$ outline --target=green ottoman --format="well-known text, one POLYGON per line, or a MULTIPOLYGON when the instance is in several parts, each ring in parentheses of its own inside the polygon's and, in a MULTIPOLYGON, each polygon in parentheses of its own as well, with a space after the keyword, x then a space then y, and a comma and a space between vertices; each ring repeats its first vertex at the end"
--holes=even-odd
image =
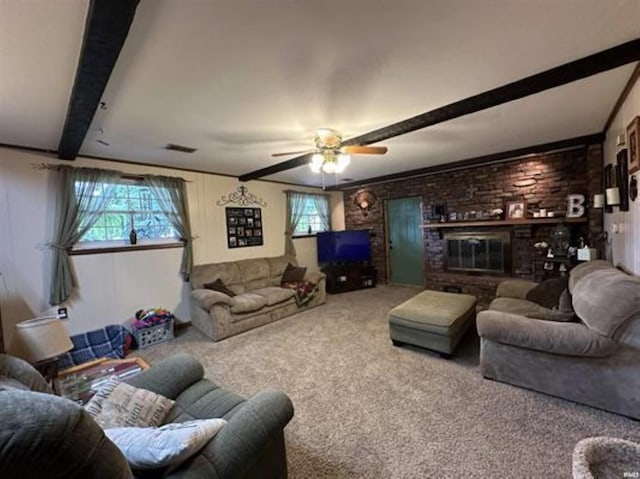
POLYGON ((426 290, 391 310, 389 314, 389 324, 390 338, 395 346, 406 344, 417 346, 439 352, 442 357, 449 358, 475 317, 477 300, 474 296, 463 294, 426 290))

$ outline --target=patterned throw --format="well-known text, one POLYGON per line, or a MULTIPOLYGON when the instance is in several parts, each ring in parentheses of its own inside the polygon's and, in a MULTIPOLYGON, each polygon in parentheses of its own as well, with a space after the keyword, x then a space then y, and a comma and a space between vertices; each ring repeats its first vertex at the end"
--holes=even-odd
POLYGON ((109 325, 104 328, 72 336, 73 349, 59 358, 58 365, 59 369, 64 369, 96 359, 105 357, 112 358, 124 358, 126 339, 129 334, 125 328, 119 325, 109 325))
POLYGON ((318 292, 318 285, 312 282, 307 280, 303 280, 303 281, 285 282, 281 284, 282 287, 292 289, 295 293, 294 297, 296 302, 298 306, 302 306, 306 304, 313 299, 318 292))

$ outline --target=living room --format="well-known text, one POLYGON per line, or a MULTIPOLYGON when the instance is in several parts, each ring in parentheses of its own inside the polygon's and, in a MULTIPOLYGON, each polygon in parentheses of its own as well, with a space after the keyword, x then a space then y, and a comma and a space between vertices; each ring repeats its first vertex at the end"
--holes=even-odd
POLYGON ((549 251, 550 238, 566 226, 573 249, 581 247, 631 275, 640 275, 640 202, 635 197, 638 156, 630 141, 640 126, 639 58, 640 4, 636 1, 575 3, 491 1, 480 6, 473 2, 330 2, 302 6, 280 1, 266 2, 117 2, 113 15, 129 17, 116 34, 100 32, 102 1, 24 2, 10 0, 0 5, 0 125, 0 340, 6 353, 18 353, 17 323, 66 310, 65 329, 70 336, 129 321, 141 308, 165 307, 175 315, 175 339, 136 352, 152 366, 175 353, 191 353, 203 365, 205 377, 247 398, 265 389, 280 389, 291 399, 295 413, 284 431, 289 477, 485 477, 570 477, 574 447, 582 439, 597 435, 639 442, 634 414, 619 414, 486 378, 479 371, 480 343, 472 324, 448 361, 422 347, 394 347, 389 336, 389 312, 424 290, 474 296, 480 311, 488 308, 503 280, 556 278, 578 262, 549 251), (280 257, 294 246, 296 262, 315 278, 320 278, 316 233, 323 230, 315 223, 290 232, 292 193, 324 198, 331 231, 367 230, 378 286, 326 296, 319 305, 267 321, 230 337, 213 338, 194 325, 193 292, 197 280, 181 274, 187 248, 194 267, 280 257), (128 181, 140 182, 150 175, 183 179, 191 234, 154 242, 142 236, 121 238, 110 244, 75 244, 68 257, 75 283, 64 300, 52 302, 52 265, 60 247, 55 236, 60 219, 61 166, 115 171, 128 181), (456 267, 450 253, 458 234, 509 238, 498 273, 456 267), (414 198, 418 204, 417 258, 394 260, 394 254, 403 249, 391 234, 389 215, 394 201, 414 198), (83 72, 82 56, 90 54, 91 31, 114 52, 110 66, 83 72), (306 165, 315 151, 334 161, 351 146, 351 161, 343 171, 315 173, 306 165), (240 240, 231 209, 252 209, 253 234, 240 240), (399 265, 415 267, 418 282, 394 279, 399 265), (94 107, 83 104, 82 89, 87 88, 94 107), (523 216, 509 216, 512 203, 524 210, 523 216), (623 169, 619 152, 627 152, 623 169))

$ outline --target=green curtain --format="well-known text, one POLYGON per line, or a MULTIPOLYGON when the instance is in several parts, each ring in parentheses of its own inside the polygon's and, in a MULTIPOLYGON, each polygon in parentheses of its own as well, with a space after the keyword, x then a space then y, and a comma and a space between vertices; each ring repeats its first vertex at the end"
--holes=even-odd
POLYGON ((185 180, 181 178, 150 175, 145 175, 144 178, 160 208, 166 213, 169 220, 180 236, 180 238, 184 243, 183 253, 180 272, 185 281, 189 281, 191 271, 193 264, 193 250, 192 246, 193 240, 190 223, 188 203, 185 180))
POLYGON ((285 233, 285 255, 297 256, 294 244, 292 240, 292 236, 304 212, 305 202, 308 195, 307 194, 290 191, 287 191, 287 209, 285 233))
POLYGON ((322 223, 322 227, 324 231, 329 231, 331 228, 330 214, 329 199, 327 195, 322 195, 310 194, 309 197, 313 202, 316 209, 319 214, 322 223))
POLYGON ((57 169, 60 173, 55 223, 55 240, 49 245, 53 250, 53 260, 49 304, 53 306, 61 303, 68 299, 78 284, 74 274, 69 256, 69 251, 96 222, 103 210, 121 173, 115 171, 89 168, 74 168, 67 166, 61 166, 57 169))

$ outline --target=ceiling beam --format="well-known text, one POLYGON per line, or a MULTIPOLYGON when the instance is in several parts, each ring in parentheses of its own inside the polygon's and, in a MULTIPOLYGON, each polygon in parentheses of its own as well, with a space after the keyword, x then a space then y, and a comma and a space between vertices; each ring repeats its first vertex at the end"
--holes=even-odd
POLYGON ((74 160, 77 156, 100 102, 110 76, 129 31, 139 0, 90 0, 80 55, 74 83, 67 110, 64 126, 58 148, 58 158, 66 160, 74 160))
MULTIPOLYGON (((490 108, 560 86, 640 60, 640 38, 625 43, 525 78, 438 108, 344 141, 342 145, 368 145, 415 131, 463 116, 490 108)), ((301 166, 308 162, 308 155, 304 155, 239 176, 240 181, 247 181, 301 166)))
POLYGON ((410 178, 423 176, 501 162, 512 161, 525 156, 556 152, 604 142, 604 133, 596 133, 594 134, 557 141, 486 155, 470 158, 454 162, 437 165, 356 181, 341 184, 325 188, 328 190, 341 190, 373 184, 404 180, 410 178))

